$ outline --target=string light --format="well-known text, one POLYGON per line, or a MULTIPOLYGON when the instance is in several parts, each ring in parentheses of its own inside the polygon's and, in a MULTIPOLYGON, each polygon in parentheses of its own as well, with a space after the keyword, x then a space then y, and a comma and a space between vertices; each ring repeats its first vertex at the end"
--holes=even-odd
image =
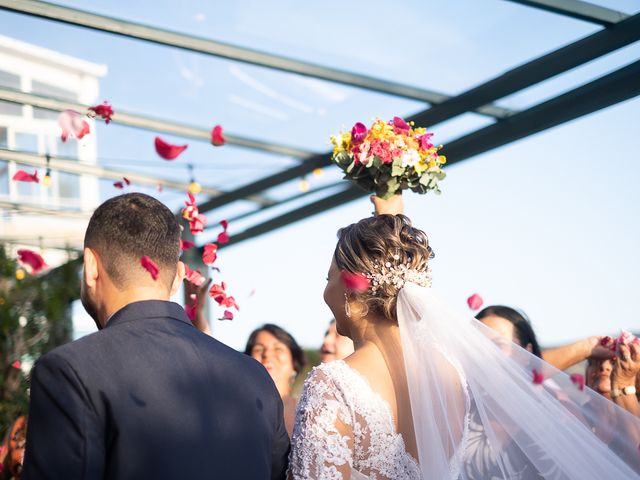
POLYGON ((305 178, 303 177, 300 181, 298 186, 300 191, 304 193, 308 192, 310 189, 310 185, 309 181, 305 178))
POLYGON ((42 180, 42 185, 45 187, 49 187, 51 184, 51 176, 50 161, 50 157, 47 153, 46 158, 46 172, 42 180))
POLYGON ((18 268, 15 273, 15 276, 18 281, 20 281, 24 279, 26 275, 25 271, 21 268, 18 268))
POLYGON ((317 168, 312 171, 313 175, 317 177, 321 177, 322 176, 324 172, 322 168, 317 168))
POLYGON ((193 170, 193 166, 192 164, 188 164, 188 168, 190 176, 190 183, 188 187, 188 191, 192 194, 197 194, 201 192, 202 188, 201 184, 196 181, 194 175, 193 170))

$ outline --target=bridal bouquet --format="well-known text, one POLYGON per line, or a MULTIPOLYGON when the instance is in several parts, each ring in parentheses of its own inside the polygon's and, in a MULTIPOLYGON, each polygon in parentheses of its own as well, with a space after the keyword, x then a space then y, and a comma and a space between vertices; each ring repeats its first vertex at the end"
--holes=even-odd
POLYGON ((441 167, 446 162, 446 158, 438 153, 442 146, 434 146, 430 140, 434 133, 427 133, 426 128, 414 128, 412 121, 408 123, 398 116, 388 122, 377 119, 370 128, 359 122, 354 125, 350 132, 343 132, 330 138, 334 147, 332 159, 345 173, 345 179, 350 179, 364 189, 386 200, 406 188, 418 193, 426 193, 432 190, 436 193, 440 193, 438 182, 446 177, 441 167))

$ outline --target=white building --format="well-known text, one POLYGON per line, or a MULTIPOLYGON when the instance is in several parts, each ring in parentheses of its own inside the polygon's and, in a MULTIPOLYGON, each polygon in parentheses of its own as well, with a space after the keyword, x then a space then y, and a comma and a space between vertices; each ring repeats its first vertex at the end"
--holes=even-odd
MULTIPOLYGON (((99 183, 96 177, 51 171, 51 184, 47 187, 41 182, 46 170, 38 168, 41 184, 11 181, 16 171, 21 169, 31 173, 36 169, 4 160, 0 149, 0 242, 8 241, 16 246, 41 247, 46 261, 52 266, 65 261, 67 256, 60 248, 67 246, 78 250, 81 246, 84 230, 90 214, 99 203, 99 183), (12 209, 11 205, 39 209, 61 210, 73 213, 65 215, 20 212, 12 209)), ((0 35, 0 88, 16 90, 90 105, 99 103, 99 79, 107 73, 107 67, 75 58, 0 35)), ((58 113, 40 108, 0 101, 0 148, 67 158, 90 164, 97 163, 97 147, 94 121, 88 119, 92 133, 79 141, 72 138, 65 142, 61 141, 58 113)))

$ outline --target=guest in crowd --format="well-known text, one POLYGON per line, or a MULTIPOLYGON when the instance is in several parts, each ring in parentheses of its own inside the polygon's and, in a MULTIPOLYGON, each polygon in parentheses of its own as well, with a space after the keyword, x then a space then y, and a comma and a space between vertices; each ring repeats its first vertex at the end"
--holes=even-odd
POLYGON ((245 353, 251 356, 262 364, 271 376, 281 396, 284 407, 284 416, 286 429, 290 437, 293 430, 297 400, 292 393, 292 387, 298 375, 302 370, 306 363, 305 353, 295 340, 287 331, 276 325, 266 324, 252 332, 246 344, 245 353))
POLYGON ((510 307, 496 305, 484 308, 476 315, 477 319, 506 338, 516 343, 560 370, 564 370, 576 364, 589 358, 604 359, 611 359, 615 354, 601 344, 601 336, 592 336, 567 345, 542 351, 537 341, 535 333, 529 320, 524 314, 510 307))
POLYGON ((326 332, 320 351, 320 359, 322 363, 327 363, 336 360, 341 360, 352 354, 354 351, 354 345, 351 339, 338 333, 335 319, 332 319, 326 332))

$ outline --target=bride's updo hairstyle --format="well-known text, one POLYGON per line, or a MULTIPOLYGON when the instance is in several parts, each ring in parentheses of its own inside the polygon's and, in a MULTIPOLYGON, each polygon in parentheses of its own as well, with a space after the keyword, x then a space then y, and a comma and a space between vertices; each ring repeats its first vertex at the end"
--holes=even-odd
MULTIPOLYGON (((403 215, 393 215, 385 214, 363 219, 338 231, 338 240, 334 255, 336 264, 340 272, 344 270, 355 274, 374 275, 381 272, 381 268, 391 269, 403 265, 413 272, 427 272, 429 258, 433 258, 434 254, 428 242, 427 236, 423 231, 412 226, 410 219, 403 215)), ((371 280, 372 286, 365 292, 352 292, 352 298, 361 302, 365 307, 365 316, 369 311, 397 321, 396 307, 398 294, 402 284, 397 285, 392 282, 377 282, 371 280)))

